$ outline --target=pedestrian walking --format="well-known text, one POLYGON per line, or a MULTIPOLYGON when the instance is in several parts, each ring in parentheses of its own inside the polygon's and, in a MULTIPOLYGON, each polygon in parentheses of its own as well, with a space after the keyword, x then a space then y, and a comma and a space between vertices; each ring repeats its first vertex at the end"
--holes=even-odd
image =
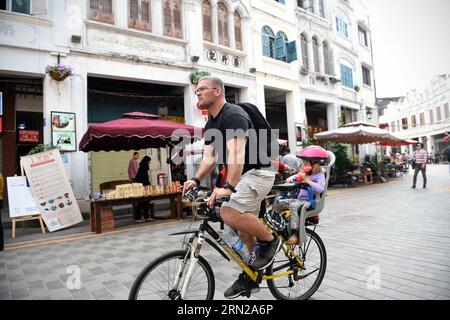
POLYGON ((423 187, 425 190, 427 182, 426 173, 426 167, 428 160, 428 153, 424 150, 422 148, 422 144, 418 143, 416 147, 416 150, 413 155, 413 159, 415 162, 415 168, 413 180, 413 184, 412 189, 416 188, 417 176, 420 170, 422 172, 423 182, 423 187))
POLYGON ((134 152, 132 159, 130 159, 128 169, 128 173, 129 179, 134 181, 137 173, 139 165, 138 164, 139 153, 138 152, 134 152))

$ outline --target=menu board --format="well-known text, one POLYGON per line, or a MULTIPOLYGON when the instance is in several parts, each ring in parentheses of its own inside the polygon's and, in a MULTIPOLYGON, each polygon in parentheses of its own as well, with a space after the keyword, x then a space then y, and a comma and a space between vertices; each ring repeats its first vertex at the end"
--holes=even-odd
POLYGON ((39 215, 40 212, 34 199, 32 195, 31 188, 28 186, 26 176, 16 176, 14 177, 7 177, 8 201, 9 212, 11 218, 15 218, 24 216, 35 215, 39 215))
POLYGON ((83 221, 82 216, 62 162, 59 150, 55 149, 22 157, 21 162, 28 178, 34 198, 42 215, 42 217, 50 232, 64 228, 78 223, 83 221))

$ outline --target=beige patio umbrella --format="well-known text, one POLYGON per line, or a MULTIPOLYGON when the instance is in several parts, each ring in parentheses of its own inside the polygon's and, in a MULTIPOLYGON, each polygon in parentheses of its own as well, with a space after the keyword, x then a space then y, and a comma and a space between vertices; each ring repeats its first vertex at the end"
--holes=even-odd
POLYGON ((377 142, 384 143, 394 143, 402 141, 403 139, 397 137, 385 130, 379 128, 374 125, 367 122, 360 121, 347 124, 342 127, 336 129, 314 134, 314 139, 321 141, 325 141, 348 144, 364 144, 377 142))

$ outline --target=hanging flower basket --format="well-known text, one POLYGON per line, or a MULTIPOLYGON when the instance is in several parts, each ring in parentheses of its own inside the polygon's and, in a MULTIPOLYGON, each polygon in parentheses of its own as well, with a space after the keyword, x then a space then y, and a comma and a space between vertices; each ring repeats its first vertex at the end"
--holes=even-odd
POLYGON ((73 70, 70 66, 66 66, 61 64, 57 64, 55 65, 47 65, 45 71, 50 77, 56 81, 62 81, 68 77, 70 77, 74 75, 73 70))

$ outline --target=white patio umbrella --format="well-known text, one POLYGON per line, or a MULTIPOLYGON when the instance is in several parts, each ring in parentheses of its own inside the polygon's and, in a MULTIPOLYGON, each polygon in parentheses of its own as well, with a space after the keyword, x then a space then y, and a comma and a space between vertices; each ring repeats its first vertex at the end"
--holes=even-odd
POLYGON ((392 143, 399 142, 403 140, 393 135, 387 131, 379 128, 372 124, 360 121, 362 122, 355 122, 347 124, 342 127, 336 129, 314 134, 314 139, 321 141, 325 141, 349 144, 364 144, 376 142, 385 143, 392 143))

